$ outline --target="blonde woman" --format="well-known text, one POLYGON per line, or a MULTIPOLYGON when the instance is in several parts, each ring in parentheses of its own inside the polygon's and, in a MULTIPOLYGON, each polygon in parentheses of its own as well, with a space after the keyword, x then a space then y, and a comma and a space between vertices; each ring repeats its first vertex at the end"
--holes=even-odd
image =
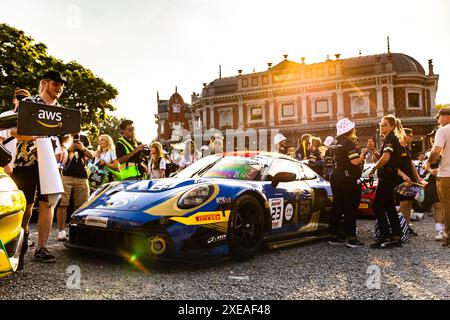
POLYGON ((380 123, 380 132, 384 138, 382 148, 380 153, 376 152, 373 142, 368 142, 368 147, 374 154, 378 160, 375 166, 370 170, 369 176, 371 176, 377 171, 378 181, 373 207, 380 228, 381 238, 371 245, 372 248, 381 248, 402 247, 401 239, 402 233, 399 217, 395 205, 395 193, 394 189, 398 183, 398 172, 401 160, 401 146, 400 141, 404 140, 405 132, 400 120, 391 114, 383 117, 380 123))
POLYGON ((150 179, 156 179, 165 178, 166 162, 164 155, 163 150, 161 143, 157 142, 153 142, 150 147, 150 161, 148 166, 148 170, 147 172, 150 179))
POLYGON ((103 134, 99 136, 98 143, 98 148, 95 154, 94 164, 95 164, 101 168, 105 167, 114 170, 118 170, 119 166, 119 162, 118 162, 115 150, 115 146, 111 137, 107 134, 103 134))

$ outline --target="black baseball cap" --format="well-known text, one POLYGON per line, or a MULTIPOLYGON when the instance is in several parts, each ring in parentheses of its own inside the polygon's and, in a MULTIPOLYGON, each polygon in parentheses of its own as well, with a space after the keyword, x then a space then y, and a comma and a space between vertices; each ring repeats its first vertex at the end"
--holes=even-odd
POLYGON ((65 84, 67 84, 67 80, 60 72, 52 70, 48 71, 42 76, 42 79, 48 79, 52 80, 56 82, 61 82, 65 84))
POLYGON ((438 113, 435 117, 436 118, 437 118, 442 115, 450 115, 450 107, 446 107, 448 108, 444 108, 440 109, 438 113))

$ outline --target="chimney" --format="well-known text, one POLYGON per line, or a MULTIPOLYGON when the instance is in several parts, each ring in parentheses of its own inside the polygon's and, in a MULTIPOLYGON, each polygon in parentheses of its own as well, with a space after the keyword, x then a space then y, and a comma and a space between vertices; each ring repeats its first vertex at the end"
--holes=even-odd
POLYGON ((270 62, 266 64, 268 65, 268 69, 270 69, 272 65, 272 63, 270 62))
POLYGON ((243 70, 242 69, 238 69, 240 70, 237 70, 240 77, 240 75, 241 75, 243 70))
POLYGON ((434 60, 430 59, 428 61, 428 68, 429 70, 428 75, 434 75, 433 66, 433 61, 434 60))
POLYGON ((286 61, 288 57, 288 54, 284 54, 283 56, 286 61))

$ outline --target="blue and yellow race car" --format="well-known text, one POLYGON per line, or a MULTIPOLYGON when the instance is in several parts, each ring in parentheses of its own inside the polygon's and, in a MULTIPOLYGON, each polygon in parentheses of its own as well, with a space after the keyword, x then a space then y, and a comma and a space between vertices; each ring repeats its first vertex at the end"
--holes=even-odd
POLYGON ((22 226, 22 219, 26 206, 26 200, 23 192, 19 190, 14 182, 3 170, 0 166, 0 278, 9 275, 16 271, 19 265, 19 260, 23 258, 20 255, 24 234, 22 226))
POLYGON ((289 157, 278 153, 258 152, 233 152, 205 157, 180 172, 173 178, 153 180, 115 182, 104 185, 94 193, 84 205, 73 214, 70 226, 69 240, 65 243, 67 247, 121 255, 133 261, 152 259, 176 259, 196 261, 203 259, 231 256, 235 260, 249 260, 264 244, 270 248, 278 248, 310 240, 328 237, 328 213, 332 203, 331 189, 328 183, 305 165, 289 157))

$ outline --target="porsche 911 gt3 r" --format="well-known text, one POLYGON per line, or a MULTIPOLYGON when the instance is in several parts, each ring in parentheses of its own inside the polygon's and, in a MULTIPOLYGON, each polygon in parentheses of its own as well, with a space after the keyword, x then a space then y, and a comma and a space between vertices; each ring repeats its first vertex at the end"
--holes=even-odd
POLYGON ((65 244, 70 248, 120 254, 133 260, 150 258, 194 260, 230 256, 237 260, 246 260, 251 258, 263 244, 271 248, 278 248, 296 243, 328 236, 328 211, 331 206, 331 190, 328 183, 306 166, 291 158, 277 153, 257 152, 237 152, 210 156, 203 158, 170 179, 118 182, 105 185, 94 193, 86 204, 74 213, 70 226, 69 241, 65 244))
POLYGON ((22 191, 18 190, 16 185, 12 179, 6 174, 4 173, 3 168, 0 167, 0 278, 8 275, 16 271, 18 267, 24 232, 21 226, 22 220, 26 205, 25 197, 22 191))

